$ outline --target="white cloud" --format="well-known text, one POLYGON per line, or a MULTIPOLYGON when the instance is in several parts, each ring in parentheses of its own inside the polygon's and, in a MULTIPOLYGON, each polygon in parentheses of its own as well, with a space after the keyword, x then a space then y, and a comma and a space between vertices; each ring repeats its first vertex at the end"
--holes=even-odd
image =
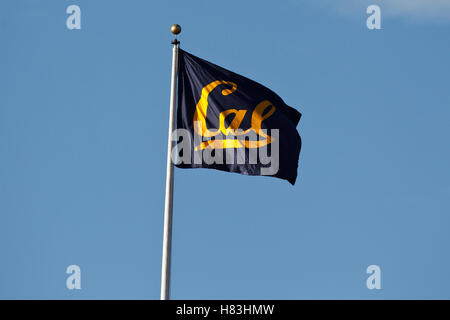
POLYGON ((360 14, 362 10, 373 4, 379 5, 383 16, 392 17, 401 17, 412 18, 417 20, 438 21, 450 21, 450 0, 315 0, 323 5, 335 7, 341 14, 360 14))
POLYGON ((381 1, 386 8, 388 14, 399 15, 406 15, 411 16, 416 18, 429 19, 439 19, 446 18, 450 20, 450 0, 387 0, 381 1))

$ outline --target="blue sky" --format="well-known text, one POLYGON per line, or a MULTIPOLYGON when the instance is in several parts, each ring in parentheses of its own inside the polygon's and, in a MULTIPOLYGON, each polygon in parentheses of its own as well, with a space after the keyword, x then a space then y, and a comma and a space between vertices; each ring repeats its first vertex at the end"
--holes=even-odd
POLYGON ((175 170, 175 181, 172 297, 176 299, 411 299, 450 298, 449 216, 450 208, 450 94, 448 78, 450 71, 450 1, 380 1, 224 1, 55 1, 7 0, 0 3, 0 247, 0 298, 59 299, 159 299, 171 52, 169 27, 174 23, 182 24, 181 45, 185 50, 266 85, 303 114, 298 129, 304 140, 296 186, 270 177, 252 177, 209 170, 175 170), (370 3, 381 5, 382 30, 367 30, 365 10, 370 3), (66 267, 73 264, 81 266, 82 290, 66 289, 66 267), (81 7, 82 30, 66 29, 66 8, 73 3, 81 7), (381 266, 382 290, 366 289, 366 268, 373 264, 381 266))

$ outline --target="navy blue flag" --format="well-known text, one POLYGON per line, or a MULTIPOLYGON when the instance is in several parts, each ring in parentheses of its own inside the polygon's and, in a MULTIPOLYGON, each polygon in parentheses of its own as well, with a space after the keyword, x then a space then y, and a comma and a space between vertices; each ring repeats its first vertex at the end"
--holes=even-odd
POLYGON ((179 50, 177 138, 176 166, 182 168, 208 168, 248 175, 263 175, 272 176, 287 180, 294 186, 297 175, 298 162, 301 146, 301 139, 296 129, 301 116, 299 112, 286 104, 276 93, 256 82, 220 67, 180 49, 179 50))

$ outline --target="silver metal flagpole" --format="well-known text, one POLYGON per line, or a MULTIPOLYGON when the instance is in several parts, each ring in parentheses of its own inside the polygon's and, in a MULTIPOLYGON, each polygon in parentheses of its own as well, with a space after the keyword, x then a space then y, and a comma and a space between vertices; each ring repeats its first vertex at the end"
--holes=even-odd
POLYGON ((162 265, 161 290, 161 300, 166 300, 170 299, 170 284, 171 262, 172 236, 173 199, 173 191, 174 179, 173 175, 174 167, 171 160, 172 142, 172 134, 175 127, 176 100, 177 86, 178 60, 179 42, 176 37, 181 31, 181 27, 176 24, 171 27, 171 32, 176 36, 173 42, 173 57, 172 62, 171 85, 170 108, 169 124, 168 143, 167 157, 166 178, 165 210, 164 215, 164 229, 163 242, 162 265))

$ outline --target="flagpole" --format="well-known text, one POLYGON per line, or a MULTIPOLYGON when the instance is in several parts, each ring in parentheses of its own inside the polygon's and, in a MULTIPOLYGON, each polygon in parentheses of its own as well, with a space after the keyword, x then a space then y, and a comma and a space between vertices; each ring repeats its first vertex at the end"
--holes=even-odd
POLYGON ((171 80, 170 110, 169 121, 168 145, 167 154, 166 179, 165 207, 164 216, 164 230, 163 241, 162 264, 161 289, 161 300, 166 300, 170 299, 170 284, 171 262, 172 236, 173 199, 173 194, 174 178, 173 174, 174 168, 171 158, 172 146, 172 134, 175 127, 176 100, 177 86, 178 60, 179 42, 176 37, 181 31, 181 27, 176 24, 171 27, 171 31, 175 36, 174 42, 172 40, 173 48, 171 80))

